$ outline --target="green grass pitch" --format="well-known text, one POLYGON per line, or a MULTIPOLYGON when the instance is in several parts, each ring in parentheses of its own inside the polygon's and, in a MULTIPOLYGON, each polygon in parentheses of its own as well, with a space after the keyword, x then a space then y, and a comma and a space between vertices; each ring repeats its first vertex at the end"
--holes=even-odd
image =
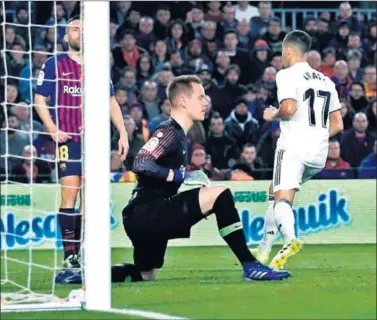
MULTIPOLYGON (((168 249, 164 267, 158 275, 157 281, 153 283, 128 283, 113 285, 112 290, 113 308, 128 308, 158 312, 195 319, 362 319, 376 319, 376 245, 307 245, 302 253, 291 258, 288 268, 294 276, 287 281, 264 283, 242 281, 240 267, 227 247, 193 247, 181 248, 173 247, 168 249)), ((1 319, 139 319, 131 316, 80 311, 60 312, 14 313, 1 314, 1 319)), ((34 290, 38 292, 50 292, 52 273, 33 267, 32 281, 34 290)), ((13 263, 9 263, 10 279, 26 285, 27 277, 27 267, 13 263)), ((46 265, 52 265, 54 256, 52 252, 34 250, 33 261, 46 265)), ((132 253, 129 249, 114 249, 112 262, 131 261, 132 253)), ((10 252, 11 257, 28 261, 28 252, 10 252)), ((57 289, 58 295, 66 296, 73 286, 62 286, 57 289)), ((2 259, 2 279, 4 264, 2 259)), ((3 286, 2 291, 8 289, 3 286)))

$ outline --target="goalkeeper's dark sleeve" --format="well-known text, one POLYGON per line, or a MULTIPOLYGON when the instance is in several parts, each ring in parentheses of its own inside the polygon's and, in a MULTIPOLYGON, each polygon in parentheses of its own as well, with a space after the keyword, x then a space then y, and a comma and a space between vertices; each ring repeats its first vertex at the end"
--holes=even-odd
POLYGON ((174 170, 174 177, 176 178, 176 173, 174 169, 165 167, 158 165, 156 162, 159 158, 165 155, 174 150, 178 147, 179 139, 177 131, 174 127, 164 127, 156 130, 145 145, 141 149, 138 153, 134 161, 133 166, 133 172, 136 174, 140 174, 151 177, 159 179, 167 180, 169 173, 170 169, 174 170))

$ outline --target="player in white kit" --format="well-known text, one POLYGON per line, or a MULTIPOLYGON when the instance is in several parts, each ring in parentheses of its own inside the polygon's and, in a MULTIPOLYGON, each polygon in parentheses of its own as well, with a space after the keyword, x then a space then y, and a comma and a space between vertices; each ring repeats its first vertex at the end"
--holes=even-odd
POLYGON ((302 185, 322 170, 325 165, 328 152, 329 137, 333 136, 343 130, 343 123, 340 111, 341 107, 334 83, 320 72, 310 67, 306 60, 306 55, 309 51, 311 46, 311 37, 303 31, 293 31, 288 33, 283 42, 282 54, 284 67, 277 75, 276 79, 278 91, 279 110, 271 106, 264 110, 264 117, 266 121, 280 119, 281 134, 278 140, 275 156, 273 178, 270 188, 270 202, 266 217, 264 237, 258 248, 252 250, 254 255, 261 261, 267 262, 274 241, 280 231, 284 241, 284 246, 271 261, 270 267, 281 270, 287 262, 287 258, 301 251, 302 247, 302 242, 296 238, 294 225, 295 223, 292 205, 295 195, 302 185))

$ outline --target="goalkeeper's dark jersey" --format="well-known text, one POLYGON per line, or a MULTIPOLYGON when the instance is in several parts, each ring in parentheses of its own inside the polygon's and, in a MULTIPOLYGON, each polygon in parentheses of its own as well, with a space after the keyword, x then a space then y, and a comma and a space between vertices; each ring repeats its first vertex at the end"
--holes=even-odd
POLYGON ((183 175, 188 162, 187 153, 187 144, 185 134, 181 126, 173 119, 170 119, 157 127, 148 141, 139 152, 136 157, 133 164, 133 170, 137 176, 137 184, 133 191, 132 199, 145 201, 151 198, 161 197, 166 198, 176 194, 182 182, 170 182, 166 181, 170 169, 180 169, 183 175))

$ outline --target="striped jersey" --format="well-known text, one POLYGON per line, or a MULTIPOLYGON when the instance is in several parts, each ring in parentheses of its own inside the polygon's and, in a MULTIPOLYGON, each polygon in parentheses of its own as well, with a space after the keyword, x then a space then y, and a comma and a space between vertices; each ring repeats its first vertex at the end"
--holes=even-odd
MULTIPOLYGON (((41 70, 37 80, 37 88, 36 93, 45 97, 50 97, 50 113, 52 118, 58 129, 71 134, 74 142, 80 142, 80 131, 82 127, 82 96, 83 92, 82 83, 83 76, 82 71, 82 65, 70 58, 66 52, 47 59, 41 70)), ((110 96, 114 95, 113 85, 110 82, 110 96)))

